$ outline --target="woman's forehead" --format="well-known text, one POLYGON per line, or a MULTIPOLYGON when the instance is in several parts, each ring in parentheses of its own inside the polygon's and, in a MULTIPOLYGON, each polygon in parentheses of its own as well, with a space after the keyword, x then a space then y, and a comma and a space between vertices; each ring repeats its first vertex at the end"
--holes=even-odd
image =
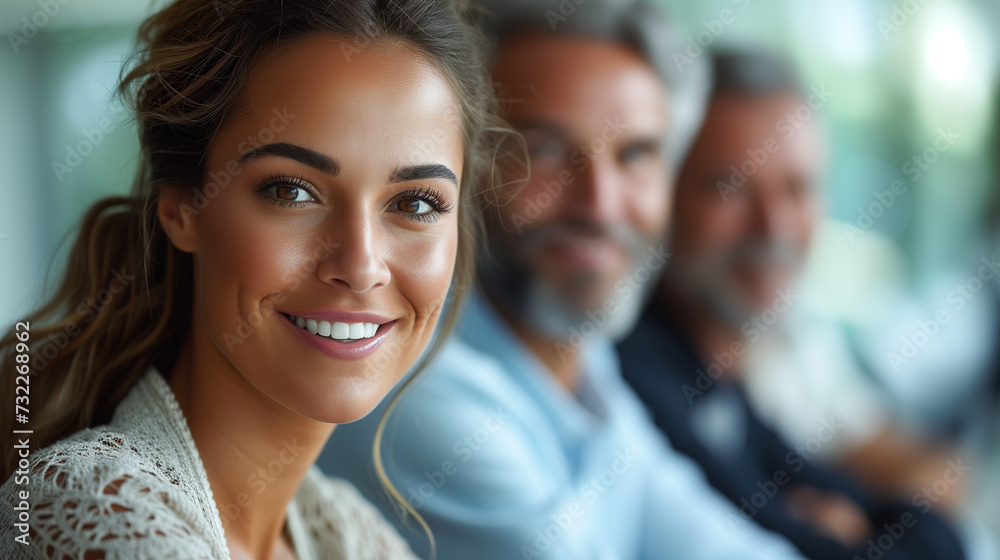
POLYGON ((463 152, 460 108, 449 82, 438 68, 412 47, 399 45, 378 46, 353 50, 347 57, 338 41, 325 36, 300 41, 277 52, 266 64, 257 65, 250 74, 240 115, 220 130, 213 147, 225 157, 241 156, 249 150, 270 141, 282 141, 304 146, 337 159, 346 166, 351 161, 373 161, 381 155, 387 165, 437 163, 446 165, 459 175, 463 152))

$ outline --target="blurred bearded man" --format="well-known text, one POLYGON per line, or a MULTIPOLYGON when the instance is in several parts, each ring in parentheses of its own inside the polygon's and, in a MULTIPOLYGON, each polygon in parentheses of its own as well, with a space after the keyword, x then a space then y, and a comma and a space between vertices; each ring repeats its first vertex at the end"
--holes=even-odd
POLYGON ((656 423, 677 449, 700 463, 710 483, 740 509, 727 519, 736 532, 753 522, 784 535, 804 554, 814 560, 834 560, 863 557, 887 560, 965 558, 963 548, 950 524, 906 498, 883 499, 846 477, 813 461, 820 449, 843 437, 849 418, 830 414, 792 449, 760 419, 745 395, 742 376, 747 349, 777 328, 778 317, 792 310, 798 298, 796 284, 822 212, 820 182, 825 154, 818 119, 800 119, 822 105, 825 89, 800 87, 794 68, 777 56, 759 52, 733 52, 714 55, 715 85, 705 120, 679 175, 671 243, 672 258, 654 302, 646 309, 633 332, 619 344, 623 375, 652 412, 656 423))
MULTIPOLYGON (((769 559, 799 558, 784 539, 753 526, 733 533, 725 519, 738 511, 712 490, 694 463, 673 451, 620 377, 611 338, 631 328, 646 291, 667 261, 662 239, 668 222, 671 182, 669 162, 683 151, 703 104, 705 77, 696 63, 678 73, 669 58, 677 37, 656 9, 642 1, 545 2, 500 0, 489 4, 487 24, 496 43, 491 74, 506 108, 504 116, 524 137, 531 171, 529 180, 513 185, 520 171, 514 164, 504 169, 512 184, 495 192, 495 205, 485 209, 487 240, 478 265, 483 289, 470 295, 456 337, 447 343, 437 367, 415 382, 387 423, 384 449, 389 479, 428 525, 436 541, 438 559, 462 559, 769 559), (553 31, 547 15, 568 8, 575 8, 553 31)), ((320 465, 332 474, 346 477, 397 518, 381 496, 372 467, 366 462, 379 412, 353 425, 337 427, 320 465)), ((416 551, 428 550, 422 534, 404 529, 416 551)))

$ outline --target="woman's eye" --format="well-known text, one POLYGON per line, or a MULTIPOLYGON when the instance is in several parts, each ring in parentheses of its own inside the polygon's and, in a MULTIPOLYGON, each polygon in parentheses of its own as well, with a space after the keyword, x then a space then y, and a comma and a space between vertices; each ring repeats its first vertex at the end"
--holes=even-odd
POLYGON ((266 189, 277 199, 288 202, 306 202, 316 200, 305 189, 291 185, 276 185, 266 189))
POLYGON ((399 194, 389 207, 390 211, 399 213, 408 219, 420 222, 432 222, 451 211, 452 205, 443 198, 436 190, 429 188, 415 188, 399 194))
POLYGON ((316 192, 310 183, 299 177, 282 175, 272 175, 259 181, 254 185, 254 189, 261 198, 267 202, 283 207, 301 206, 318 200, 311 192, 316 192))
POLYGON ((436 209, 426 201, 414 198, 408 198, 399 201, 396 203, 396 207, 399 211, 410 214, 421 215, 429 214, 436 209))

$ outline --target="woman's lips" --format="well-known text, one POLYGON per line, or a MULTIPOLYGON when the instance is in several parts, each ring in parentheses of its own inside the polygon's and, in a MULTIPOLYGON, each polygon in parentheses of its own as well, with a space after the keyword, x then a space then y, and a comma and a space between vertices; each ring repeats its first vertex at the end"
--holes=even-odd
MULTIPOLYGON (((380 346, 396 323, 396 320, 379 323, 364 321, 349 323, 342 321, 330 321, 299 317, 281 312, 285 323, 307 344, 335 358, 351 360, 364 358, 371 354, 380 346)), ((381 319, 379 317, 354 314, 355 318, 370 318, 381 319)))
POLYGON ((289 314, 288 318, 299 327, 317 335, 343 341, 372 338, 381 324, 372 322, 348 322, 319 320, 312 318, 297 317, 289 314))

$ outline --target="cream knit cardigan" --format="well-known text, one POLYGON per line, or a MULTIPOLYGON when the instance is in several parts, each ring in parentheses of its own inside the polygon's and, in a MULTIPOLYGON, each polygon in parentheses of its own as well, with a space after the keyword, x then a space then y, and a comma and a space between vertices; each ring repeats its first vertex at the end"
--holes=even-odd
MULTIPOLYGON (((101 552, 106 560, 229 560, 229 552, 220 517, 205 470, 184 417, 167 382, 153 367, 149 369, 118 406, 110 424, 82 431, 30 455, 29 483, 18 485, 14 474, 0 489, 0 557, 6 560, 83 558, 86 553, 101 552), (14 540, 21 533, 15 508, 22 490, 28 490, 30 512, 28 546, 14 540)), ((373 506, 346 481, 328 478, 315 466, 311 466, 287 512, 287 526, 298 560, 416 559, 404 541, 373 506)), ((254 486, 248 486, 247 496, 256 496, 254 486)))

